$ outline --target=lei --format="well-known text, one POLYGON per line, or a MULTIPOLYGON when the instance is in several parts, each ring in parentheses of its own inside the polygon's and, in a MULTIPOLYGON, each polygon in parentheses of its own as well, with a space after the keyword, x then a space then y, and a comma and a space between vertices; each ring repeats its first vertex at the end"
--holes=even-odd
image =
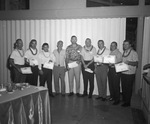
POLYGON ((128 57, 130 54, 132 50, 131 48, 127 55, 125 55, 125 51, 124 51, 122 56, 124 57, 128 57))
POLYGON ((36 47, 36 53, 34 54, 32 50, 31 49, 31 48, 28 49, 31 51, 32 55, 36 55, 38 51, 36 47))
POLYGON ((17 49, 18 52, 21 57, 24 57, 24 51, 22 49, 22 53, 17 49))
POLYGON ((50 53, 48 51, 49 55, 47 57, 44 52, 43 50, 42 52, 44 56, 44 57, 49 58, 50 57, 50 53))
POLYGON ((86 49, 85 45, 84 48, 87 52, 89 52, 93 49, 93 45, 90 49, 91 50, 86 49))
POLYGON ((106 48, 105 46, 103 50, 100 54, 99 53, 100 50, 99 49, 97 53, 98 55, 102 55, 104 52, 106 48))

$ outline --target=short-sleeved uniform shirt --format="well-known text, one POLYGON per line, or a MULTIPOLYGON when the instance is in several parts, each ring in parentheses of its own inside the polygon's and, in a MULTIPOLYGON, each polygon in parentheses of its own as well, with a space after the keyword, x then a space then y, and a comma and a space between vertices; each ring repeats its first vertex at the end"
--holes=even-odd
MULTIPOLYGON (((124 51, 123 56, 123 62, 129 61, 133 62, 137 62, 138 60, 138 56, 137 52, 132 49, 129 50, 125 53, 124 51)), ((136 66, 127 65, 129 66, 129 70, 121 73, 125 74, 135 74, 136 72, 136 66)))
POLYGON ((20 65, 24 65, 25 64, 24 57, 24 52, 25 51, 16 49, 11 53, 10 58, 14 60, 14 64, 20 65))

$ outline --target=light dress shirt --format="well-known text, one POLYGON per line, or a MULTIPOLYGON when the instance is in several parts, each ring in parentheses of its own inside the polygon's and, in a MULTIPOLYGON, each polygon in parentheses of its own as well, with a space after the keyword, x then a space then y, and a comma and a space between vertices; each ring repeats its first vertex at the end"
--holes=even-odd
POLYGON ((39 54, 37 49, 33 49, 32 48, 28 49, 25 53, 25 59, 26 57, 28 62, 29 60, 29 62, 34 59, 35 60, 38 62, 39 61, 38 58, 38 54, 39 54))
POLYGON ((60 52, 60 54, 56 48, 53 52, 53 53, 55 57, 55 59, 56 59, 54 64, 57 66, 65 66, 65 64, 66 52, 63 48, 60 52))
POLYGON ((50 61, 55 62, 55 58, 54 54, 53 54, 49 52, 45 52, 43 51, 39 53, 39 66, 38 67, 40 71, 42 67, 41 68, 42 64, 48 63, 50 61))

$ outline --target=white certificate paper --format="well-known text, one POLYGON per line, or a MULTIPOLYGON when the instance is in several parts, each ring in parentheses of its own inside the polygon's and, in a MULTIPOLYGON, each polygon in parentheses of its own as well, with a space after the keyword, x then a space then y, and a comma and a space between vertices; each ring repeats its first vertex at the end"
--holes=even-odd
POLYGON ((117 72, 119 72, 128 71, 129 69, 128 65, 123 62, 121 63, 115 64, 116 73, 117 72))
POLYGON ((116 56, 112 55, 107 55, 103 56, 103 63, 108 63, 115 64, 116 62, 116 56))
POLYGON ((52 62, 46 62, 45 64, 44 62, 43 68, 52 69, 53 69, 54 65, 54 63, 52 62))
POLYGON ((85 71, 90 73, 94 73, 93 72, 90 68, 86 68, 85 71))
POLYGON ((21 70, 22 74, 32 74, 31 67, 22 67, 21 70))
POLYGON ((94 62, 98 62, 102 63, 103 61, 103 56, 94 56, 94 62))
POLYGON ((30 59, 30 64, 31 66, 36 65, 38 65, 38 61, 35 59, 30 59))
POLYGON ((78 66, 77 62, 76 61, 74 62, 68 63, 68 67, 70 68, 74 68, 78 66))

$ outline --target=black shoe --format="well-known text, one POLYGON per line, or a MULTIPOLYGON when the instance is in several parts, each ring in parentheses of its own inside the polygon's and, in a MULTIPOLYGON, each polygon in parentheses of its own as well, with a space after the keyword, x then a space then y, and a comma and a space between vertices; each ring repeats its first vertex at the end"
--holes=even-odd
POLYGON ((109 101, 113 101, 113 98, 111 97, 110 96, 109 101))
POLYGON ((82 94, 81 97, 83 97, 87 96, 87 94, 82 94))
POLYGON ((116 101, 112 104, 114 105, 118 105, 120 102, 121 101, 116 101))
POLYGON ((80 97, 81 96, 78 92, 76 95, 76 96, 80 97))
POLYGON ((106 101, 106 98, 102 98, 102 101, 106 101))
POLYGON ((68 96, 71 96, 75 93, 72 92, 70 92, 68 96))
POLYGON ((99 97, 96 98, 96 100, 102 99, 103 98, 99 96, 99 97))
POLYGON ((57 93, 56 91, 55 96, 59 95, 58 91, 57 93))
POLYGON ((55 97, 54 96, 52 93, 48 95, 51 97, 55 97))
POLYGON ((129 107, 130 105, 130 103, 125 103, 120 106, 124 107, 129 107))
POLYGON ((60 94, 63 96, 65 96, 65 93, 60 94))
POLYGON ((89 95, 88 98, 92 98, 92 95, 89 95))

